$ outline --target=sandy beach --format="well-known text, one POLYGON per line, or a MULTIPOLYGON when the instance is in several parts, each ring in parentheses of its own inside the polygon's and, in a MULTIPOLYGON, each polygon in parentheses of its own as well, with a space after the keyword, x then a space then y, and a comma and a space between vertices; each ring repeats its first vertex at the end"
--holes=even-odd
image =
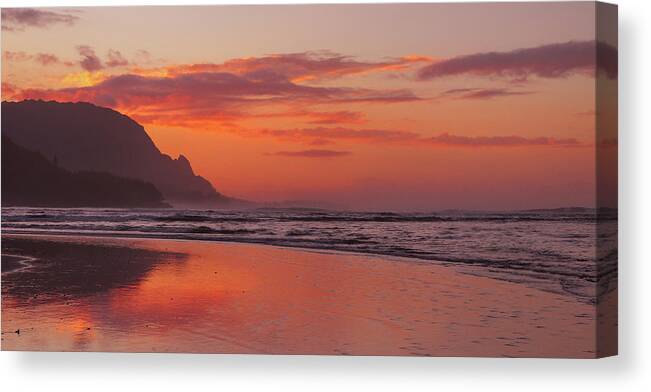
POLYGON ((171 240, 18 235, 2 235, 3 265, 2 306, 2 350, 173 352, 224 353, 396 355, 544 357, 595 357, 595 307, 570 297, 542 291, 518 284, 465 274, 434 263, 348 253, 312 251, 260 245, 171 240))

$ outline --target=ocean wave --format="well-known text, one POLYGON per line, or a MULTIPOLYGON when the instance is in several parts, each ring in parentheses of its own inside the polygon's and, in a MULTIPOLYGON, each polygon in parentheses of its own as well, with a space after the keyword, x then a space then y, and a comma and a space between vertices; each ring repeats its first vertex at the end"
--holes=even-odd
MULTIPOLYGON (((245 242, 281 246, 375 254, 472 267, 474 274, 539 282, 540 286, 570 287, 569 281, 589 286, 606 275, 616 274, 617 260, 617 219, 595 220, 595 211, 548 211, 511 213, 457 213, 419 214, 340 212, 298 209, 234 211, 77 209, 52 209, 2 208, 2 229, 6 232, 70 233, 76 234, 130 236, 245 242)), ((573 291, 583 292, 582 288, 573 291)))

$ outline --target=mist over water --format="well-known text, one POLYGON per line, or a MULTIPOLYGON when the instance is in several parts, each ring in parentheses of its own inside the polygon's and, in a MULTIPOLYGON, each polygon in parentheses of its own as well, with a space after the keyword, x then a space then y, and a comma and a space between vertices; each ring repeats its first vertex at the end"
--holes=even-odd
POLYGON ((574 296, 584 301, 595 302, 595 282, 608 289, 610 280, 616 275, 617 211, 599 211, 581 208, 509 212, 372 213, 364 212, 343 212, 309 209, 262 209, 241 211, 157 210, 14 208, 2 208, 2 230, 7 233, 50 233, 168 238, 244 242, 325 250, 348 251, 401 257, 421 262, 445 263, 468 273, 522 283, 545 290, 574 296), (597 239, 600 247, 600 277, 597 272, 597 239))

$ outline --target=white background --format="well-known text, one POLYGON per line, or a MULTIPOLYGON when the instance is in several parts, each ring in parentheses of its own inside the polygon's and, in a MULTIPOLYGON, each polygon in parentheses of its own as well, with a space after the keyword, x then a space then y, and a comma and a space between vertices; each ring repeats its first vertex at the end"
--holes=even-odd
MULTIPOLYGON (((0 389, 7 391, 34 390, 144 390, 169 391, 205 389, 218 390, 281 390, 306 389, 320 391, 358 390, 365 391, 428 389, 493 391, 616 390, 651 390, 651 318, 647 301, 651 300, 650 236, 651 172, 651 122, 650 74, 651 70, 651 3, 647 0, 619 0, 620 106, 620 248, 620 355, 614 358, 590 360, 358 357, 226 355, 111 354, 93 353, 0 353, 0 389)), ((111 5, 182 4, 180 0, 39 0, 0 0, 0 6, 111 5)), ((296 1, 191 0, 186 4, 250 3, 292 3, 296 1)))

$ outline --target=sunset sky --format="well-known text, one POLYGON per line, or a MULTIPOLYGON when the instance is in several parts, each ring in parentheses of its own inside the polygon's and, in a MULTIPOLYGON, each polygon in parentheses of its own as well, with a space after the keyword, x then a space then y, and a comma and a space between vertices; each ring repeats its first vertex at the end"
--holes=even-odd
MULTIPOLYGON (((566 3, 387 5, 153 7, 2 9, 2 100, 33 98, 91 102, 116 109, 142 123, 161 151, 175 157, 181 153, 190 159, 195 172, 207 178, 222 194, 257 201, 309 200, 356 209, 432 210, 453 208, 474 209, 515 209, 595 205, 595 14, 594 3, 566 3)), ((605 60, 596 72, 607 83, 616 83, 617 65, 605 60)), ((616 124, 616 113, 599 113, 616 124)), ((615 42, 599 42, 614 51, 615 42)))

